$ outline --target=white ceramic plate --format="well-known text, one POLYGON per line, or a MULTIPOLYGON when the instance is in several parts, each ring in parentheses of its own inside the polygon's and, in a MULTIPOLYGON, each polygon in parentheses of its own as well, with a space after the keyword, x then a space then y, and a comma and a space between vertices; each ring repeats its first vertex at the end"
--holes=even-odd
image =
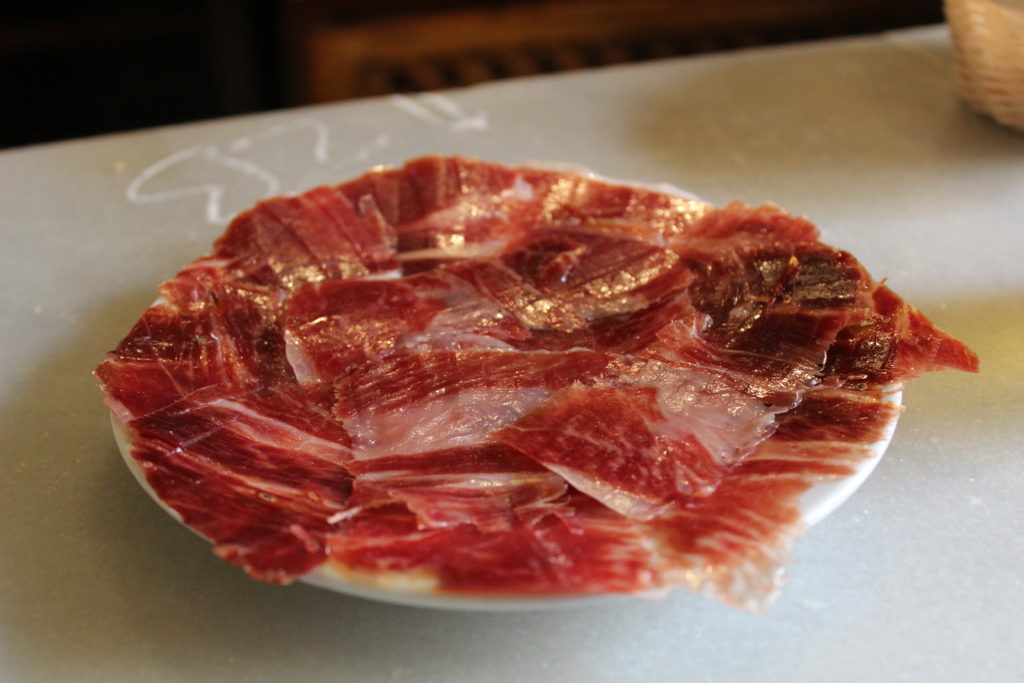
MULTIPOLYGON (((413 585, 392 584, 385 588, 359 582, 335 572, 327 564, 301 579, 307 584, 362 598, 403 605, 443 609, 485 611, 517 611, 592 605, 605 601, 624 598, 619 595, 592 595, 514 598, 516 597, 464 597, 430 592, 413 585)), ((836 480, 823 480, 805 493, 801 500, 803 516, 808 526, 812 526, 833 512, 859 488, 878 464, 892 438, 898 419, 897 412, 885 431, 884 437, 870 447, 873 456, 860 462, 851 476, 836 480)), ((131 441, 123 423, 112 414, 111 419, 116 442, 129 469, 146 492, 171 516, 181 522, 181 516, 162 501, 148 483, 139 462, 131 455, 131 441)), ((901 391, 894 391, 887 399, 894 405, 900 405, 901 391)))
MULTIPOLYGON (((516 598, 512 597, 465 597, 434 593, 411 582, 394 581, 385 586, 367 584, 342 575, 326 564, 304 577, 302 581, 314 586, 368 599, 412 606, 444 609, 490 611, 510 611, 568 607, 624 598, 620 595, 595 595, 516 598)), ((811 527, 839 507, 869 476, 884 453, 893 435, 898 418, 897 413, 887 428, 884 438, 871 446, 872 456, 858 464, 853 475, 837 480, 823 480, 805 493, 800 502, 806 524, 811 527)), ((667 183, 644 183, 608 178, 578 164, 550 161, 531 161, 524 166, 574 174, 609 183, 643 188, 701 202, 699 196, 667 183)), ((165 511, 181 523, 180 515, 160 500, 146 480, 140 465, 131 455, 130 439, 123 424, 112 414, 113 429, 118 446, 129 468, 139 483, 165 511)), ((894 391, 887 399, 895 405, 900 405, 901 391, 894 391)))

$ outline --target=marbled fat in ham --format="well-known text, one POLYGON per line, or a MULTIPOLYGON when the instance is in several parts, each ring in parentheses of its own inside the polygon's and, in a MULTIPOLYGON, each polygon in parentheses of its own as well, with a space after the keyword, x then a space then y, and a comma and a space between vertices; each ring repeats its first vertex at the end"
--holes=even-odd
POLYGON ((336 414, 351 435, 360 455, 372 456, 398 452, 404 453, 486 443, 491 440, 492 432, 515 422, 547 401, 555 392, 569 386, 592 382, 611 361, 606 354, 585 350, 562 352, 516 352, 488 351, 401 353, 351 369, 338 377, 335 384, 336 414))
POLYGON ((536 511, 545 515, 550 503, 565 496, 569 487, 561 477, 515 450, 498 444, 485 443, 410 454, 388 455, 351 462, 348 467, 355 477, 350 509, 362 511, 399 502, 416 517, 419 528, 435 528, 470 524, 482 531, 506 530, 527 519, 536 511))
POLYGON ((354 480, 346 465, 352 458, 347 435, 330 418, 314 396, 284 388, 230 391, 221 386, 207 386, 130 422, 134 456, 139 459, 150 484, 165 503, 177 511, 188 525, 214 542, 217 555, 243 565, 254 577, 277 582, 311 570, 324 561, 326 539, 332 517, 345 509, 354 480))
POLYGON ((464 158, 425 157, 395 169, 376 170, 342 185, 267 200, 237 217, 209 253, 160 286, 161 296, 96 370, 111 409, 130 435, 133 456, 157 495, 214 546, 215 553, 260 579, 284 584, 321 567, 369 584, 470 595, 545 595, 658 592, 681 586, 756 610, 773 597, 789 547, 802 528, 799 497, 818 480, 848 476, 891 426, 898 410, 886 398, 895 386, 924 372, 945 368, 977 370, 977 357, 870 276, 852 255, 820 243, 814 224, 773 207, 724 206, 555 170, 511 168, 464 158))

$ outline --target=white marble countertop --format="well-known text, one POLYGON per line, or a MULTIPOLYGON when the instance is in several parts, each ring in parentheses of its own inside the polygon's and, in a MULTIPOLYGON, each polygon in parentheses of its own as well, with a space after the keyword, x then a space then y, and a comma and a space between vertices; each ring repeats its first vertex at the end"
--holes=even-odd
POLYGON ((357 680, 362 681, 1020 681, 1024 672, 1024 136, 969 112, 954 96, 947 31, 939 27, 887 35, 675 60, 493 84, 444 94, 367 100, 0 152, 0 607, 0 679, 23 681, 357 680), (368 167, 430 153, 459 153, 512 164, 546 158, 580 163, 610 177, 673 183, 718 203, 734 198, 776 202, 819 223, 826 241, 855 252, 871 271, 979 352, 982 374, 938 373, 915 382, 903 395, 907 408, 889 452, 861 491, 798 544, 789 586, 771 611, 755 616, 680 593, 659 601, 625 600, 564 611, 494 614, 433 611, 374 603, 299 585, 283 588, 260 584, 211 556, 203 542, 165 515, 136 484, 117 453, 92 369, 155 296, 155 285, 208 248, 228 217, 263 196, 353 177, 368 167))

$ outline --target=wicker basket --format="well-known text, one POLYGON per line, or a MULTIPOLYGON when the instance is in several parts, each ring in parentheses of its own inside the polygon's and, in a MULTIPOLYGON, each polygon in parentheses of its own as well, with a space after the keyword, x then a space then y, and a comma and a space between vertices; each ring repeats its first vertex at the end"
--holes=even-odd
POLYGON ((945 9, 953 40, 958 88, 963 98, 974 108, 993 117, 998 121, 1024 131, 1024 0, 946 0, 945 9))

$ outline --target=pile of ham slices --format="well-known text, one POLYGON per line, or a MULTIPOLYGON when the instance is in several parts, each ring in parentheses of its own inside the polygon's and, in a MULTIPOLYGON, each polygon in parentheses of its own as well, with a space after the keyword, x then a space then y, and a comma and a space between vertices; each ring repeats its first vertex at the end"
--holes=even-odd
POLYGON ((819 480, 849 475, 895 418, 887 393, 922 372, 944 368, 975 371, 978 358, 869 275, 852 255, 820 243, 815 226, 773 207, 711 206, 699 201, 556 171, 506 167, 462 158, 428 157, 298 196, 273 198, 236 217, 213 250, 160 286, 161 296, 96 370, 111 410, 128 432, 133 453, 154 492, 223 557, 259 579, 285 584, 323 566, 367 585, 403 577, 421 590, 457 595, 524 596, 657 592, 681 586, 753 609, 774 596, 791 541, 802 530, 799 496, 819 480))

